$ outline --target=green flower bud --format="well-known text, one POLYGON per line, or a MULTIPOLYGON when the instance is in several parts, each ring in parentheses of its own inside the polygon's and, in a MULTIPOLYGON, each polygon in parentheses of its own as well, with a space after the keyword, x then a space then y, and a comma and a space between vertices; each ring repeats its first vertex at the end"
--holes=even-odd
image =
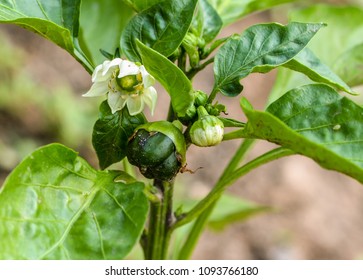
POLYGON ((207 103, 208 97, 208 95, 202 91, 199 91, 199 90, 194 93, 195 95, 195 99, 194 104, 199 107, 199 106, 203 106, 207 103))
POLYGON ((199 63, 198 38, 192 33, 188 32, 185 36, 182 42, 182 45, 189 57, 189 60, 190 64, 193 68, 197 66, 199 63))
POLYGON ((195 119, 197 115, 197 110, 195 106, 193 105, 191 105, 187 110, 184 116, 182 117, 178 117, 178 118, 182 124, 187 125, 195 119))
POLYGON ((209 114, 215 116, 219 116, 221 112, 226 113, 226 106, 222 104, 218 104, 218 103, 214 105, 210 104, 205 105, 205 108, 209 114))
POLYGON ((151 179, 170 180, 174 178, 179 171, 185 164, 185 159, 186 147, 184 137, 181 131, 171 123, 164 121, 149 123, 139 126, 129 142, 127 149, 127 156, 130 163, 138 167, 141 173, 146 177, 151 179))
POLYGON ((193 124, 190 130, 190 136, 193 144, 202 147, 214 146, 219 144, 223 140, 224 130, 224 126, 222 121, 215 116, 210 116, 207 112, 204 107, 200 106, 198 109, 198 115, 199 119, 193 124))

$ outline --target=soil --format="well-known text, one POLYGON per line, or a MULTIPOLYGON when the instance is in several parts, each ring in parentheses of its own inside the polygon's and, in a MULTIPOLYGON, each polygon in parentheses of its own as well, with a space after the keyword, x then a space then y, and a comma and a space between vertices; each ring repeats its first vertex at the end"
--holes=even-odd
MULTIPOLYGON (((258 215, 245 222, 231 225, 222 232, 206 231, 197 247, 193 259, 358 259, 363 257, 363 189, 361 184, 354 180, 336 172, 324 170, 311 160, 300 156, 291 156, 266 165, 252 172, 238 181, 229 189, 229 193, 274 208, 270 212, 258 215)), ((42 38, 29 32, 13 26, 2 26, 1 30, 6 33, 14 45, 24 49, 27 53, 26 68, 36 80, 51 87, 53 84, 68 83, 77 95, 86 92, 91 84, 90 77, 74 59, 64 51, 42 38)), ((216 147, 203 149, 192 147, 188 153, 188 168, 193 169, 204 167, 193 174, 184 173, 180 177, 180 184, 184 184, 184 191, 194 198, 201 198, 216 181, 221 171, 239 144, 238 141, 232 141, 216 147)), ((243 81, 244 87, 243 95, 258 109, 263 108, 276 73, 273 71, 265 75, 254 74, 243 81)), ((213 84, 213 72, 211 66, 200 76, 196 76, 194 87, 208 92, 213 84)), ((241 23, 230 27, 225 34, 240 33, 244 27, 254 23, 269 20, 264 13, 253 17, 249 17, 241 23)), ((238 99, 219 98, 220 102, 227 105, 229 117, 244 118, 238 104, 238 99)), ((157 119, 165 118, 168 101, 166 93, 160 93, 158 113, 152 118, 157 119)), ((272 148, 272 143, 259 142, 248 157, 254 157, 272 148)), ((18 129, 14 127, 20 123, 26 128, 26 121, 10 120, 13 124, 4 126, 0 133, 9 133, 18 129)), ((94 153, 84 148, 82 154, 95 163, 94 153)), ((0 114, 0 120, 4 125, 3 115, 0 114)), ((44 142, 49 141, 45 135, 44 142)), ((32 130, 20 129, 24 132, 32 130)), ((32 118, 32 114, 25 117, 32 118)))

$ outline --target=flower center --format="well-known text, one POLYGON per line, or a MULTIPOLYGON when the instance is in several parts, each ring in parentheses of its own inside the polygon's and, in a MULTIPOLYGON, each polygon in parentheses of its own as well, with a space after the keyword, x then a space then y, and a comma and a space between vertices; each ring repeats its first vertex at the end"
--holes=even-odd
POLYGON ((139 74, 135 75, 130 75, 120 78, 116 77, 115 79, 118 86, 124 91, 126 91, 130 93, 137 93, 141 90, 143 89, 142 80, 142 76, 140 72, 139 74))

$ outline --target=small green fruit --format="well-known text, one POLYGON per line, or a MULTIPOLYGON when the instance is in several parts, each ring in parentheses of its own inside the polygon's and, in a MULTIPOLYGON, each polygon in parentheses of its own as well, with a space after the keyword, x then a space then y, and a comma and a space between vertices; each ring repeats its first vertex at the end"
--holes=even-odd
POLYGON ((149 123, 139 126, 129 142, 127 149, 127 156, 130 163, 138 167, 141 173, 146 177, 151 179, 172 180, 183 166, 185 165, 185 159, 186 147, 184 137, 180 130, 171 123, 164 121, 149 123))

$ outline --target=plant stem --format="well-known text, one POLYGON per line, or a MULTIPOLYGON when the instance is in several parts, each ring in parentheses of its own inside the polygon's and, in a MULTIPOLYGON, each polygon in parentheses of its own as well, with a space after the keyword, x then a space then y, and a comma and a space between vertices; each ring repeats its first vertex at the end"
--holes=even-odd
POLYGON ((189 79, 192 80, 192 79, 195 75, 206 67, 210 64, 214 62, 214 56, 203 63, 195 67, 190 69, 186 74, 189 79))
POLYGON ((210 215, 213 210, 216 203, 217 202, 213 202, 211 206, 209 207, 203 212, 200 215, 196 220, 192 228, 187 237, 186 241, 182 247, 179 253, 178 258, 180 260, 185 260, 190 258, 201 235, 210 215))
POLYGON ((173 186, 173 182, 168 182, 155 179, 154 186, 158 189, 161 199, 158 201, 151 202, 150 212, 149 217, 149 226, 147 244, 147 249, 145 255, 146 259, 153 260, 158 260, 165 259, 167 256, 168 247, 170 238, 167 238, 170 228, 172 221, 172 204, 173 186))
POLYGON ((218 92, 218 89, 215 87, 214 87, 208 98, 207 103, 212 103, 216 96, 218 92))
POLYGON ((168 259, 168 251, 170 240, 170 233, 171 233, 170 229, 173 222, 174 222, 173 205, 172 200, 173 202, 173 197, 174 183, 172 182, 164 182, 164 205, 163 210, 164 208, 163 214, 165 218, 164 229, 163 236, 164 236, 163 240, 162 253, 162 259, 168 259))
POLYGON ((158 201, 151 202, 150 208, 149 219, 149 224, 147 240, 147 249, 145 255, 147 260, 158 259, 160 248, 160 233, 161 215, 161 211, 162 199, 161 199, 158 201))
MULTIPOLYGON (((178 255, 178 259, 189 259, 206 224, 217 202, 216 200, 203 212, 200 215, 197 219, 188 235, 185 243, 178 255)), ((235 170, 255 141, 254 139, 245 139, 240 146, 227 166, 224 170, 218 182, 228 177, 229 174, 235 170)))
POLYGON ((204 228, 218 200, 222 195, 227 186, 231 185, 236 180, 250 171, 266 163, 284 156, 294 154, 293 151, 283 148, 277 148, 249 162, 236 170, 235 169, 253 142, 252 138, 244 141, 229 164, 224 171, 218 182, 210 193, 201 201, 185 216, 173 225, 172 230, 189 222, 196 218, 197 219, 187 237, 186 241, 179 254, 178 259, 188 259, 191 255, 204 228))
POLYGON ((221 45, 227 40, 230 38, 228 37, 224 37, 226 38, 222 38, 217 40, 213 42, 209 48, 207 48, 201 56, 201 59, 205 59, 207 57, 216 49, 221 45))
POLYGON ((284 148, 278 148, 264 154, 257 158, 249 162, 236 170, 232 172, 229 172, 228 176, 223 176, 217 183, 210 193, 202 200, 189 212, 175 223, 172 227, 172 231, 173 230, 185 224, 190 222, 201 215, 204 211, 210 207, 223 193, 225 189, 239 178, 244 175, 256 168, 271 161, 275 160, 282 157, 294 154, 294 152, 288 149, 284 148))
POLYGON ((175 120, 176 118, 174 110, 172 106, 172 104, 170 101, 169 108, 167 117, 167 121, 171 122, 175 120))

